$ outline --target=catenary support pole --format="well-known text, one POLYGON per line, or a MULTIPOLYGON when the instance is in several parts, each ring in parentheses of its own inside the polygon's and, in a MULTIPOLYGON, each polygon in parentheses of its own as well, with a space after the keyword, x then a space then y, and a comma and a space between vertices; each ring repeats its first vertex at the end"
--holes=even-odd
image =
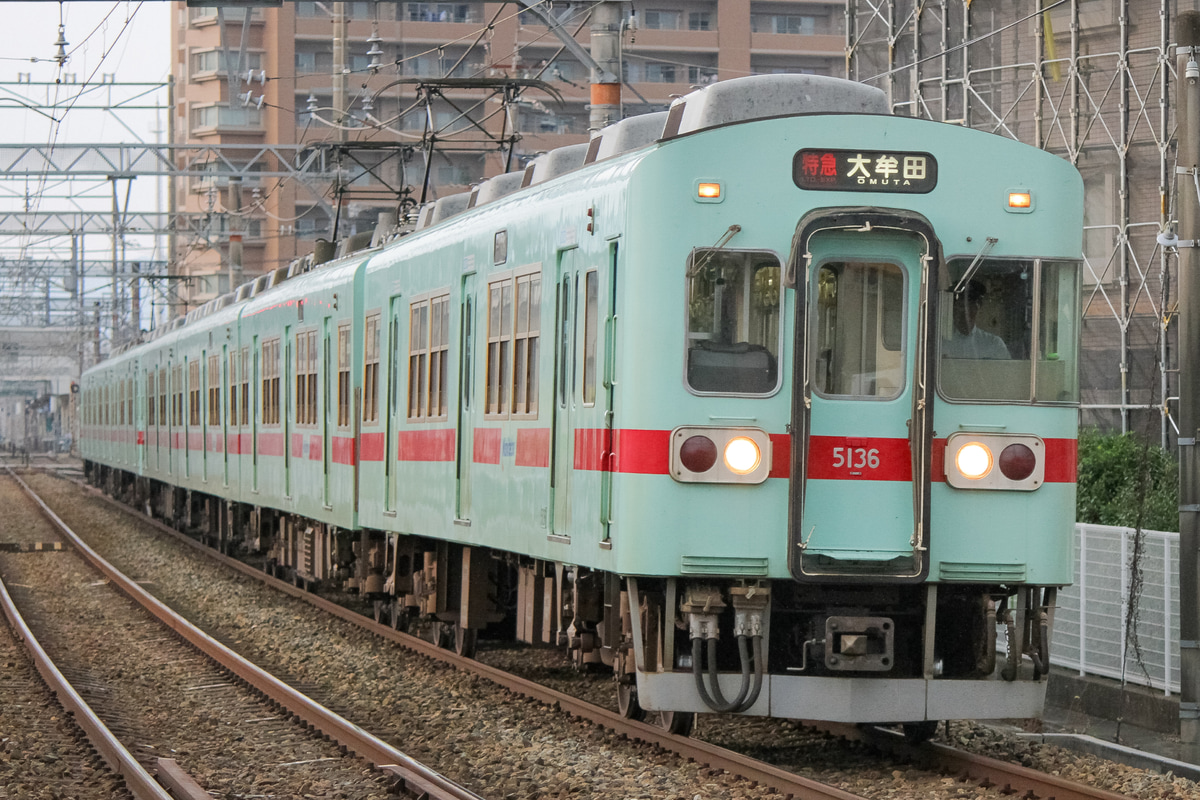
POLYGON ((1177 180, 1179 203, 1179 361, 1180 557, 1179 561, 1181 686, 1180 703, 1180 734, 1183 742, 1194 743, 1200 736, 1200 717, 1197 704, 1200 694, 1200 552, 1200 456, 1196 443, 1200 427, 1200 274, 1200 249, 1196 246, 1200 237, 1200 181, 1200 66, 1200 12, 1182 12, 1177 19, 1177 120, 1178 142, 1177 180))
POLYGON ((594 132, 605 126, 621 119, 621 31, 628 4, 619 0, 604 0, 593 7, 590 26, 590 39, 591 55, 596 65, 592 70, 592 80, 590 94, 589 130, 594 132))

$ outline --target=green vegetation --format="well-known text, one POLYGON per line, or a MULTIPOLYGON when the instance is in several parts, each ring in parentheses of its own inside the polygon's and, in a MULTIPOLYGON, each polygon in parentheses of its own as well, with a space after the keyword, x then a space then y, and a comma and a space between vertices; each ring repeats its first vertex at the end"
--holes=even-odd
POLYGON ((1164 531, 1178 531, 1178 464, 1170 452, 1152 444, 1148 444, 1132 434, 1103 434, 1093 429, 1082 429, 1079 434, 1077 520, 1086 523, 1134 527, 1140 522, 1142 529, 1164 531))

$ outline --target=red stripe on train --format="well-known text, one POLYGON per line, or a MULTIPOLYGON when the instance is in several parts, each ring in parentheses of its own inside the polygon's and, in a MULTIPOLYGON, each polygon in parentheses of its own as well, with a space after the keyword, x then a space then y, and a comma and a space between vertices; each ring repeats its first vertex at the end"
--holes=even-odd
POLYGON ((455 430, 451 429, 419 430, 399 431, 398 436, 398 446, 397 459, 402 461, 442 462, 454 460, 455 448, 455 430))

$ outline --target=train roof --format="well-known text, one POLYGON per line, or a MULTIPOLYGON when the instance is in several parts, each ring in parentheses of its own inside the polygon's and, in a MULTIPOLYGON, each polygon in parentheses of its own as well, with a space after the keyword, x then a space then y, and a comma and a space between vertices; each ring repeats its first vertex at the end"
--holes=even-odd
MULTIPOLYGON (((631 117, 612 124, 598 131, 589 142, 558 148, 537 156, 526 168, 491 178, 467 192, 449 195, 420 207, 411 232, 434 227, 470 209, 477 208, 599 162, 696 132, 759 119, 807 114, 849 113, 862 114, 890 114, 886 94, 877 88, 842 79, 815 75, 764 75, 730 79, 705 86, 674 100, 668 110, 631 117)), ((327 266, 310 254, 284 267, 265 274, 159 328, 144 341, 156 341, 182 330, 228 307, 249 308, 255 299, 287 280, 327 266)), ((364 250, 349 251, 344 245, 332 267, 364 254, 364 250)), ((125 353, 137 345, 127 345, 116 352, 125 353)))

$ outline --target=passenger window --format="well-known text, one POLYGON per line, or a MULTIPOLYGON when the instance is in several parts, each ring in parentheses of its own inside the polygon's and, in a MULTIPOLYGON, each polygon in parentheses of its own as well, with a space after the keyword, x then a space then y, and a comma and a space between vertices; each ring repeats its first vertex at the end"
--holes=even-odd
POLYGON ((814 291, 814 354, 811 380, 814 389, 821 394, 889 399, 899 396, 905 386, 903 341, 904 297, 904 276, 900 266, 888 263, 860 262, 835 262, 820 266, 814 291))
POLYGON ((769 394, 777 388, 782 299, 780 262, 773 253, 700 248, 693 251, 688 262, 688 318, 686 376, 688 386, 696 392, 724 394, 769 394))

